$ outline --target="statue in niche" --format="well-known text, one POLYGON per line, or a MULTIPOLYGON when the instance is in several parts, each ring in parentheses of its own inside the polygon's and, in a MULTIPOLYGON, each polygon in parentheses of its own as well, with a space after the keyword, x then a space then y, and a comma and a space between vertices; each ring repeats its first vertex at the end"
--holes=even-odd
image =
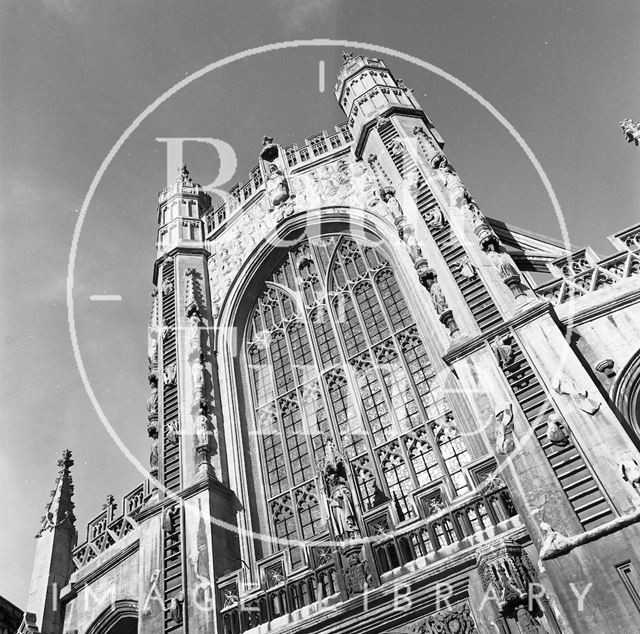
POLYGON ((201 393, 204 388, 204 366, 201 359, 197 359, 192 365, 191 369, 192 373, 193 389, 194 393, 201 393))
POLYGON ((269 171, 267 176, 266 191, 270 202, 273 208, 280 206, 289 198, 289 186, 285 176, 275 163, 271 163, 269 166, 269 171))
POLYGON ((150 382, 151 390, 150 394, 147 400, 147 410, 149 415, 157 414, 158 400, 158 391, 156 383, 152 381, 150 377, 150 382))
POLYGON ((159 452, 159 442, 157 437, 152 439, 151 446, 149 462, 152 470, 158 468, 159 452))
POLYGON ((388 210, 394 221, 398 221, 405 216, 404 215, 401 207, 395 195, 395 189, 392 187, 385 187, 380 190, 380 197, 386 204, 388 210))
POLYGON ((350 539, 359 536, 356 512, 351 492, 347 484, 347 476, 344 458, 338 451, 333 440, 329 438, 325 444, 325 457, 321 464, 323 487, 327 502, 329 520, 332 533, 336 539, 350 539))
POLYGON ((502 280, 506 280, 511 278, 518 277, 519 279, 519 272, 508 255, 503 251, 497 249, 495 244, 492 242, 487 245, 487 254, 491 263, 498 273, 502 280))
POLYGON ((514 425, 513 416, 513 409, 511 403, 505 403, 501 408, 496 411, 495 416, 496 427, 495 432, 497 452, 502 455, 508 454, 516 447, 513 438, 514 425))
POLYGON ((197 417, 196 424, 196 439, 197 447, 208 447, 210 439, 212 434, 209 423, 207 417, 203 412, 197 417))
POLYGON ((153 328, 148 328, 148 361, 150 366, 157 364, 157 358, 158 346, 157 335, 158 337, 157 329, 153 328))
POLYGON ((619 462, 620 473, 623 479, 631 485, 637 493, 640 493, 640 465, 636 459, 628 452, 624 454, 619 462))
POLYGON ((429 291, 432 298, 435 310, 438 315, 442 315, 446 311, 448 310, 448 305, 446 299, 439 283, 436 278, 431 284, 429 291))
POLYGON ((564 447, 570 443, 569 437, 565 431, 563 419, 557 414, 553 413, 547 419, 548 428, 546 436, 549 442, 555 446, 564 447))
POLYGON ((190 345, 192 349, 199 348, 200 346, 201 327, 202 323, 198 314, 194 312, 190 315, 189 319, 188 334, 190 345))
POLYGON ((347 592, 350 597, 354 594, 365 592, 367 588, 371 586, 372 580, 365 558, 356 553, 352 553, 347 557, 347 562, 345 578, 347 592))
POLYGON ((444 156, 441 156, 437 162, 437 172, 436 174, 443 186, 449 193, 454 204, 459 206, 465 199, 466 189, 460 178, 448 161, 444 156))
POLYGON ((350 538, 354 537, 359 533, 356 518, 356 513, 350 490, 345 484, 338 484, 333 490, 328 501, 331 525, 334 536, 339 539, 350 538))
POLYGON ((179 511, 178 506, 175 505, 170 507, 165 507, 162 518, 162 524, 164 532, 170 535, 176 531, 177 525, 176 521, 178 516, 179 511))

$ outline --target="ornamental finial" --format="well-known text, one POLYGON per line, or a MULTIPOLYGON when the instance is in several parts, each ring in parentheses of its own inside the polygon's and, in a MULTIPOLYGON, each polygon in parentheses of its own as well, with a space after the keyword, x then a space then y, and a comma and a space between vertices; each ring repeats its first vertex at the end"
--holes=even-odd
POLYGON ((619 122, 626 139, 628 143, 633 143, 638 147, 640 144, 640 123, 629 118, 626 118, 619 122))
POLYGON ((177 174, 176 182, 182 183, 184 185, 192 185, 193 183, 191 176, 190 178, 190 173, 185 163, 177 168, 178 176, 177 174))

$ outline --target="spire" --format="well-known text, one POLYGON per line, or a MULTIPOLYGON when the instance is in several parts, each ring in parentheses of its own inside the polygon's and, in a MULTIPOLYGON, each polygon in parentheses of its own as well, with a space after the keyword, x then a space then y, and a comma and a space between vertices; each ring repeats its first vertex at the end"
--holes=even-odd
POLYGON ((40 528, 36 536, 36 544, 31 582, 25 620, 20 631, 31 632, 38 630, 47 634, 62 634, 62 623, 58 603, 58 593, 68 582, 73 569, 72 553, 76 540, 74 505, 72 499, 74 490, 70 470, 74 463, 70 451, 65 449, 58 463, 59 471, 49 503, 45 506, 45 514, 42 518, 40 528))
POLYGON ((635 121, 629 118, 624 118, 620 123, 620 127, 621 127, 626 139, 628 143, 633 143, 638 147, 640 144, 640 122, 635 121))
POLYGON ((70 450, 64 450, 61 459, 58 460, 59 474, 54 483, 54 488, 50 494, 51 498, 45 507, 45 514, 41 519, 41 526, 35 538, 39 538, 44 531, 50 531, 65 524, 74 529, 75 516, 73 510, 75 506, 72 500, 74 489, 70 469, 73 464, 72 454, 70 450))

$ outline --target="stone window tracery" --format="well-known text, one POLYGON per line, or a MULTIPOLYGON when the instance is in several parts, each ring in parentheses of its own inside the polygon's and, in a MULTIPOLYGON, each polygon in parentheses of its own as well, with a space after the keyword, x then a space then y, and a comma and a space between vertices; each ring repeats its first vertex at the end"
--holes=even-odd
MULTIPOLYGON (((418 517, 411 492, 436 480, 444 482, 453 496, 470 490, 463 467, 471 460, 438 386, 425 349, 387 257, 380 249, 344 236, 327 236, 298 244, 267 281, 253 309, 247 332, 246 354, 247 372, 252 394, 253 427, 260 453, 257 468, 262 470, 270 528, 273 535, 288 540, 305 540, 326 530, 321 511, 321 494, 317 463, 323 458, 325 443, 331 438, 349 461, 352 483, 362 512, 370 509, 384 497, 394 502, 400 518, 418 517)), ((303 563, 300 548, 289 548, 293 567, 303 563)), ((288 548, 286 543, 279 543, 274 549, 288 548)))

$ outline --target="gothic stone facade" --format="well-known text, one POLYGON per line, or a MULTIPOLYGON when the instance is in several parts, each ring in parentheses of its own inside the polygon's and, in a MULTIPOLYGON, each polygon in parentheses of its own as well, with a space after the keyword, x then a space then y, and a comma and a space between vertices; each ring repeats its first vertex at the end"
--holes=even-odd
POLYGON ((74 547, 69 453, 63 457, 56 489, 38 536, 32 590, 21 632, 67 633, 367 633, 470 632, 630 633, 640 621, 638 398, 640 391, 640 226, 612 236, 617 253, 600 261, 589 248, 575 253, 484 216, 442 149, 445 143, 408 88, 380 60, 346 54, 334 92, 348 120, 333 133, 311 136, 303 147, 283 147, 266 137, 249 181, 232 189, 225 204, 217 206, 184 167, 159 196, 157 256, 149 333, 149 394, 150 479, 125 496, 118 515, 112 498, 87 528, 86 539, 74 547), (553 280, 536 287, 532 273, 551 270, 553 280))

